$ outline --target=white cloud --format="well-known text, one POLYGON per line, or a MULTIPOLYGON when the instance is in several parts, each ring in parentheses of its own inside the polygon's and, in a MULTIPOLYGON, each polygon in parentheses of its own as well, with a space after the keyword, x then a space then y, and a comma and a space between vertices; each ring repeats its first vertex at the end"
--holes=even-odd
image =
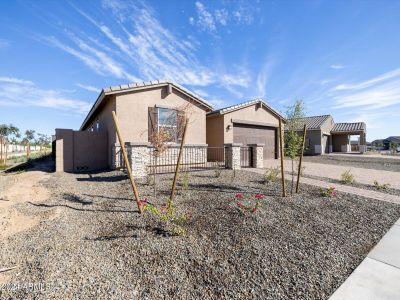
POLYGON ((86 102, 74 99, 67 98, 58 91, 42 89, 35 85, 32 81, 19 79, 10 77, 0 77, 0 105, 7 106, 30 106, 45 107, 59 110, 75 112, 84 114, 88 112, 90 108, 90 104, 86 102))
POLYGON ((360 107, 366 110, 372 110, 396 105, 400 104, 400 69, 397 69, 365 81, 353 84, 342 84, 337 86, 331 91, 335 102, 335 108, 345 108, 360 107))
POLYGON ((218 8, 211 10, 206 8, 204 4, 199 1, 198 0, 195 4, 197 14, 197 18, 191 17, 189 19, 189 23, 192 25, 197 25, 200 29, 205 31, 216 32, 218 25, 226 26, 230 24, 240 25, 241 24, 250 25, 254 20, 255 9, 253 5, 245 1, 240 1, 232 2, 233 7, 230 12, 225 8, 218 8))
POLYGON ((379 83, 393 78, 400 77, 400 69, 395 69, 395 70, 385 73, 372 79, 357 83, 353 84, 341 84, 335 87, 334 90, 358 90, 370 87, 379 83))
POLYGON ((267 84, 274 62, 270 59, 268 59, 264 64, 261 69, 257 77, 256 83, 257 85, 258 93, 257 97, 262 97, 260 98, 266 97, 266 92, 267 84))
POLYGON ((0 49, 9 47, 10 46, 10 42, 9 41, 4 39, 0 39, 0 49))
POLYGON ((88 91, 95 92, 95 93, 99 93, 101 89, 95 87, 90 85, 80 84, 82 83, 80 83, 75 84, 79 87, 88 91))
POLYGON ((209 12, 201 2, 196 2, 195 5, 197 10, 198 16, 197 24, 203 29, 207 29, 208 30, 213 31, 217 28, 216 27, 213 15, 209 12))
POLYGON ((345 67, 343 65, 339 64, 332 64, 330 67, 330 68, 335 69, 342 69, 345 67))

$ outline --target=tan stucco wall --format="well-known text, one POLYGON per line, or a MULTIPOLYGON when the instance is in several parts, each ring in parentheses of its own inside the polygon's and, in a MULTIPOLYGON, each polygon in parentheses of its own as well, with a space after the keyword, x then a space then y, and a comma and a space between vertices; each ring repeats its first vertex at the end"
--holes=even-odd
POLYGON ((94 170, 103 169, 108 167, 107 134, 108 133, 104 132, 74 131, 70 129, 56 129, 56 172, 63 172, 92 171, 94 170))
POLYGON ((230 130, 224 130, 224 143, 233 143, 233 126, 232 119, 247 120, 252 122, 256 122, 268 124, 271 124, 277 127, 279 126, 279 119, 276 117, 264 107, 261 107, 256 104, 242 109, 241 109, 228 113, 224 114, 224 128, 226 129, 228 125, 232 125, 231 126, 230 130))
POLYGON ((206 112, 203 108, 198 106, 193 100, 188 106, 189 101, 189 97, 185 96, 174 89, 172 93, 168 95, 166 93, 167 87, 150 89, 145 91, 116 95, 116 113, 119 121, 121 133, 126 142, 148 142, 148 107, 153 107, 158 105, 171 108, 187 108, 187 115, 189 118, 189 125, 186 136, 186 144, 206 144, 206 112))
POLYGON ((207 117, 206 124, 206 141, 209 146, 216 147, 220 147, 224 146, 224 133, 225 129, 224 124, 224 116, 222 115, 218 115, 214 116, 211 116, 207 117))
POLYGON ((330 135, 330 133, 331 131, 334 126, 333 118, 330 115, 327 120, 321 125, 321 134, 324 133, 328 135, 330 135))
MULTIPOLYGON (((313 155, 316 154, 315 151, 315 145, 321 145, 322 135, 320 130, 310 130, 306 132, 305 154, 309 155, 313 155), (309 146, 308 143, 307 138, 309 141, 309 146)), ((304 132, 299 132, 300 135, 304 134, 302 133, 304 132)))

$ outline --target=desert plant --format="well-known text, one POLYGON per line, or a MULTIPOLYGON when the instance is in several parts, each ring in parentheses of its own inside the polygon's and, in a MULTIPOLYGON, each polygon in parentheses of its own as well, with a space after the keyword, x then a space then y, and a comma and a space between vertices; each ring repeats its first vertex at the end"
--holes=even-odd
POLYGON ((384 183, 380 184, 376 179, 374 182, 374 187, 379 190, 385 190, 391 185, 386 183, 384 183))
POLYGON ((240 212, 244 214, 249 213, 256 213, 257 211, 261 206, 261 201, 264 197, 264 195, 260 194, 256 194, 253 199, 245 199, 245 197, 240 193, 239 193, 235 195, 235 199, 240 201, 236 202, 236 206, 239 210, 240 212), (247 203, 246 205, 243 201, 244 201, 248 202, 247 203))
POLYGON ((217 168, 214 169, 214 173, 216 178, 219 178, 221 176, 222 172, 222 170, 221 169, 217 167, 217 168))
POLYGON ((323 197, 327 197, 332 198, 337 196, 336 188, 334 187, 330 187, 328 188, 320 188, 320 192, 323 197))
POLYGON ((291 194, 293 194, 294 180, 294 164, 295 158, 299 156, 301 152, 302 142, 302 136, 297 133, 300 129, 302 121, 302 117, 303 119, 305 115, 304 109, 305 110, 303 101, 297 100, 293 105, 288 107, 286 113, 287 122, 286 125, 287 131, 285 135, 285 155, 291 159, 291 170, 292 168, 291 177, 291 194))
POLYGON ((169 230, 172 235, 186 235, 186 230, 181 226, 186 223, 193 218, 191 213, 181 214, 177 214, 177 213, 172 200, 169 199, 167 203, 158 208, 155 205, 151 204, 146 200, 141 200, 141 205, 143 205, 143 210, 148 211, 153 215, 158 218, 164 223, 165 223, 167 227, 173 227, 169 229, 169 230))
POLYGON ((350 170, 347 170, 341 174, 341 181, 346 184, 350 184, 354 183, 354 177, 350 172, 350 170))
POLYGON ((274 182, 278 179, 280 172, 280 168, 278 167, 274 167, 276 168, 267 168, 263 176, 263 180, 265 184, 272 182, 274 182))

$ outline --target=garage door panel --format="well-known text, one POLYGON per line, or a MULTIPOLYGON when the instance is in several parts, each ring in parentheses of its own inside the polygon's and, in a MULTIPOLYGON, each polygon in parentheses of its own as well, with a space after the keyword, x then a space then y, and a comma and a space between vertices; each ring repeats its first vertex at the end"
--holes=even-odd
POLYGON ((233 143, 242 143, 243 145, 254 144, 264 144, 264 158, 275 158, 276 154, 276 128, 254 125, 238 124, 234 124, 233 129, 233 143))

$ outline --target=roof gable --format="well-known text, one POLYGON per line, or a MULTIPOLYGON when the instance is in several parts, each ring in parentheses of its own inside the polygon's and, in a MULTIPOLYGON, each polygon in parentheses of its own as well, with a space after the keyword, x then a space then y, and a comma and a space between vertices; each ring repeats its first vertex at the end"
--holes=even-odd
POLYGON ((314 116, 306 117, 299 119, 298 126, 296 129, 297 130, 303 130, 304 124, 306 125, 307 130, 320 130, 323 125, 331 116, 329 115, 322 115, 320 116, 314 116))
POLYGON ((168 86, 170 86, 176 90, 189 97, 198 103, 207 111, 212 111, 213 108, 211 104, 210 104, 199 96, 178 84, 169 81, 160 80, 145 82, 127 84, 125 85, 113 86, 102 89, 98 97, 82 124, 79 130, 82 130, 86 126, 88 122, 93 116, 103 101, 110 95, 116 95, 124 93, 134 92, 139 91, 144 91, 153 88, 168 86))
POLYGON ((207 115, 209 116, 214 115, 222 115, 245 108, 246 108, 253 105, 260 104, 267 110, 277 117, 283 119, 285 118, 279 113, 279 112, 275 110, 267 104, 261 99, 256 99, 237 104, 209 112, 207 115))

